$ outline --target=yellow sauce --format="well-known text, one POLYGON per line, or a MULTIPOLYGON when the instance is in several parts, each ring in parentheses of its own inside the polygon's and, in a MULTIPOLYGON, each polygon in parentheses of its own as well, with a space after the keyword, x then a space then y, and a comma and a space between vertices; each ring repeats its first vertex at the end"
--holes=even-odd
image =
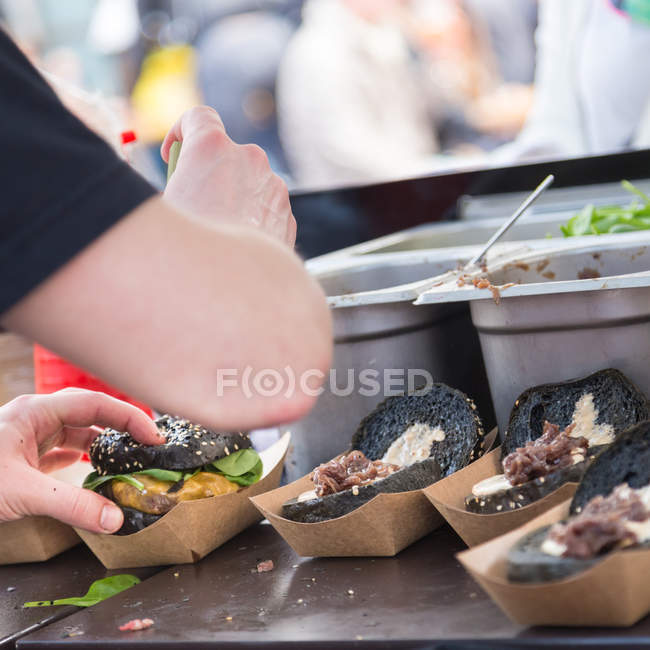
POLYGON ((168 490, 175 484, 172 482, 159 480, 145 474, 134 474, 134 477, 144 485, 144 491, 122 481, 114 480, 111 484, 114 499, 119 505, 136 509, 149 514, 163 514, 167 512, 179 502, 227 494, 238 491, 240 486, 228 480, 224 476, 208 472, 200 472, 187 480, 179 490, 168 494, 168 490))

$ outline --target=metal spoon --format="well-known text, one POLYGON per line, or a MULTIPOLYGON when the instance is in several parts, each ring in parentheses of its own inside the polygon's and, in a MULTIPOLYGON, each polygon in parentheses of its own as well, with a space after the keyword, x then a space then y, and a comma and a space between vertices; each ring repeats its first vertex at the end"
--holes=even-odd
POLYGON ((513 214, 494 234, 488 241, 481 251, 475 256, 465 265, 464 270, 474 266, 479 266, 487 252, 519 218, 532 204, 554 181, 554 175, 549 174, 537 187, 522 203, 513 214))

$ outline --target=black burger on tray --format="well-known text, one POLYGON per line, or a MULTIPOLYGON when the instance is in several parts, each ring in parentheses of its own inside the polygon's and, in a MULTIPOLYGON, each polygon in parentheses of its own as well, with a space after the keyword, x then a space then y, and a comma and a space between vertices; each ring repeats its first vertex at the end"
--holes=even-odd
POLYGON ((156 420, 156 425, 166 440, 164 444, 149 446, 137 442, 127 433, 106 428, 93 442, 88 453, 95 471, 86 477, 83 486, 105 496, 118 504, 124 512, 124 524, 116 534, 123 535, 134 533, 154 523, 180 502, 227 494, 258 481, 263 472, 262 460, 253 448, 249 437, 241 433, 229 434, 216 433, 182 418, 165 415, 156 420))
POLYGON ((586 471, 570 505, 570 517, 565 521, 533 531, 521 539, 511 550, 508 556, 508 579, 515 582, 541 582, 563 579, 590 568, 609 553, 624 549, 650 548, 650 422, 643 422, 625 431, 605 450, 598 456, 586 471))
POLYGON ((460 391, 440 383, 434 385, 424 394, 412 394, 388 398, 365 418, 352 438, 350 451, 316 468, 311 477, 315 488, 285 503, 281 512, 285 518, 304 523, 314 523, 342 516, 369 501, 379 493, 395 493, 421 489, 454 472, 481 456, 484 451, 484 429, 472 400, 460 391))
POLYGON ((502 464, 504 473, 487 478, 473 486, 472 493, 465 498, 465 510, 479 514, 497 514, 523 507, 546 496, 568 482, 579 482, 587 468, 597 454, 613 442, 623 430, 650 417, 650 407, 646 397, 618 370, 606 369, 580 379, 530 388, 519 396, 512 411, 502 445, 502 464))

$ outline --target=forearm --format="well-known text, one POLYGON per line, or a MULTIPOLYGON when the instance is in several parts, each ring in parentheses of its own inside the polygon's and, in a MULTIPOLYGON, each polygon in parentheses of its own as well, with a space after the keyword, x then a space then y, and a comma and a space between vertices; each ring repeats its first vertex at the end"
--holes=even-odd
POLYGON ((233 369, 241 379, 246 368, 283 370, 287 365, 297 378, 310 369, 325 371, 329 365, 331 349, 330 317, 321 291, 306 273, 299 259, 284 246, 248 227, 212 226, 183 217, 159 198, 149 200, 107 232, 4 315, 1 323, 42 343, 158 409, 180 414, 218 429, 247 428, 289 421, 303 415, 315 399, 297 387, 288 398, 283 394, 265 397, 241 386, 225 388, 220 396, 219 370, 233 369))

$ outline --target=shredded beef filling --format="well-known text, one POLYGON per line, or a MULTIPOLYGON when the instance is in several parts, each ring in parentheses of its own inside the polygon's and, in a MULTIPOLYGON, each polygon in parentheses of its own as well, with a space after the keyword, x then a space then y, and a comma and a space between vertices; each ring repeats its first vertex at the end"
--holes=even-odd
POLYGON ((624 484, 617 487, 608 497, 598 496, 589 501, 580 514, 572 518, 566 523, 558 523, 553 525, 548 534, 548 538, 567 547, 562 556, 587 559, 616 547, 637 543, 636 535, 624 526, 626 521, 643 522, 650 516, 642 500, 636 492, 624 484))
POLYGON ((576 454, 586 457, 589 444, 587 439, 583 437, 573 437, 569 435, 574 428, 571 424, 563 431, 556 425, 545 421, 542 435, 538 438, 517 449, 506 457, 503 462, 504 474, 512 485, 519 485, 536 478, 543 477, 556 470, 571 466, 574 462, 576 454))
POLYGON ((321 465, 314 470, 311 477, 315 487, 315 492, 319 497, 338 492, 357 486, 366 485, 387 476, 400 469, 399 466, 378 460, 374 461, 369 460, 361 451, 356 450, 321 465))

